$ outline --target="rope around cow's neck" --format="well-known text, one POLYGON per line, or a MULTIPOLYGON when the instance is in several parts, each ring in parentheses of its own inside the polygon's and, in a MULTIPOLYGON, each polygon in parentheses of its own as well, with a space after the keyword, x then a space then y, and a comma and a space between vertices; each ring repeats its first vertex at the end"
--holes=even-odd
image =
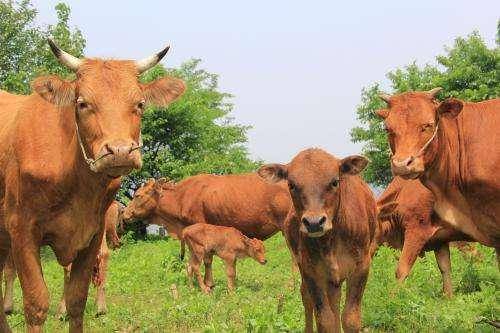
MULTIPOLYGON (((84 159, 88 166, 89 166, 90 170, 97 173, 98 171, 95 166, 95 163, 105 157, 112 154, 111 152, 104 154, 100 156, 96 159, 89 158, 86 151, 81 137, 77 120, 77 116, 75 113, 75 125, 78 142, 84 159)), ((130 153, 134 151, 143 147, 142 133, 140 131, 139 136, 139 141, 137 146, 132 148, 130 151, 130 153)))

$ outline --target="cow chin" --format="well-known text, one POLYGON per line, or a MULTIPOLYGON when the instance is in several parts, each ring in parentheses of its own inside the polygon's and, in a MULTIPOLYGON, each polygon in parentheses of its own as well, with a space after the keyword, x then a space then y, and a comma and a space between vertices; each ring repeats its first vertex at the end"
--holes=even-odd
POLYGON ((114 178, 127 175, 128 174, 135 169, 140 169, 142 166, 142 159, 140 153, 136 152, 126 157, 122 157, 113 155, 107 156, 101 159, 97 160, 93 166, 93 170, 99 173, 103 173, 114 178))

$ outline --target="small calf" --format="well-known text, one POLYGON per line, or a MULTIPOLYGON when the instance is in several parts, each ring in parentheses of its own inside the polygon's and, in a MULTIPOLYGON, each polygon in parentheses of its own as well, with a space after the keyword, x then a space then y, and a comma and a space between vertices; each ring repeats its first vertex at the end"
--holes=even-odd
POLYGON ((192 286, 193 275, 196 275, 199 285, 203 292, 208 294, 213 286, 212 270, 211 265, 214 253, 220 257, 225 263, 228 282, 228 290, 233 291, 235 287, 236 265, 236 259, 251 257, 261 264, 266 264, 264 243, 256 238, 248 238, 235 228, 198 223, 187 227, 182 231, 182 237, 189 249, 190 253, 190 257, 187 268, 188 280, 189 285, 192 286), (201 278, 200 267, 203 260, 205 264, 205 279, 201 278))

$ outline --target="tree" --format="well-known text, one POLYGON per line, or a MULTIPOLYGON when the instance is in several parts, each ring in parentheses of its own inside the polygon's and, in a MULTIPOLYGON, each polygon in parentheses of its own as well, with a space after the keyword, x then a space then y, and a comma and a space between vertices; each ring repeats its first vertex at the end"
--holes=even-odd
POLYGON ((143 82, 150 82, 161 76, 169 75, 181 78, 187 83, 187 90, 181 98, 167 108, 160 108, 152 107, 147 109, 142 120, 143 154, 143 167, 123 180, 121 195, 130 197, 134 190, 140 186, 144 179, 151 178, 167 177, 176 180, 199 173, 212 173, 219 174, 247 172, 256 168, 257 164, 248 157, 248 151, 245 145, 247 141, 246 134, 248 127, 235 124, 230 116, 233 106, 229 101, 232 95, 218 91, 218 76, 199 68, 200 60, 194 59, 183 64, 177 69, 165 69, 161 64, 144 74, 142 78, 143 82))
POLYGON ((29 0, 0 2, 0 57, 0 88, 12 92, 26 94, 30 92, 30 82, 37 75, 51 73, 67 77, 73 75, 66 68, 59 63, 51 53, 47 45, 46 38, 51 37, 66 50, 76 56, 81 56, 85 45, 85 40, 78 29, 70 29, 68 23, 71 9, 66 5, 62 3, 55 6, 58 20, 57 24, 53 26, 42 27, 35 25, 36 13, 29 0))
MULTIPOLYGON (((418 90, 428 90, 435 87, 442 87, 443 91, 438 95, 440 99, 455 97, 469 101, 478 101, 500 97, 500 41, 497 37, 497 46, 490 50, 476 31, 465 38, 460 37, 455 40, 453 47, 445 49, 445 54, 436 57, 438 66, 427 65, 420 67, 415 63, 388 73, 387 76, 391 83, 392 94, 418 90)), ((383 186, 387 185, 392 178, 389 161, 390 152, 387 139, 382 120, 375 114, 376 110, 386 107, 385 103, 377 96, 381 92, 379 83, 375 84, 362 90, 361 102, 357 109, 357 117, 362 125, 351 129, 351 141, 364 143, 362 151, 371 161, 364 174, 365 179, 374 185, 383 186)), ((496 35, 500 37, 500 24, 496 35)))

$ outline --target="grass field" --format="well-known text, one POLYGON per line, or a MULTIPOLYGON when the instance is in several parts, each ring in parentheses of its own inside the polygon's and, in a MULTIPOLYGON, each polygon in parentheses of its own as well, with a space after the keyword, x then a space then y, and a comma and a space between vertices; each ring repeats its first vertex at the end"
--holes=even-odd
MULTIPOLYGON (((217 257, 214 261, 215 292, 210 296, 205 296, 197 289, 191 290, 187 287, 184 266, 177 258, 179 243, 173 240, 126 241, 123 246, 112 254, 107 288, 108 314, 95 319, 94 289, 91 290, 86 310, 85 326, 87 332, 300 332, 303 326, 303 310, 300 298, 299 285, 300 277, 292 274, 289 253, 280 234, 266 241, 268 264, 264 267, 250 259, 239 261, 237 268, 237 292, 228 295, 222 262, 217 257), (180 297, 176 300, 172 297, 171 287, 174 283, 180 297)), ((500 275, 497 269, 493 250, 481 247, 482 261, 472 264, 453 248, 452 253, 453 281, 456 296, 451 300, 444 300, 441 295, 441 280, 432 252, 418 261, 410 277, 402 288, 395 285, 394 273, 398 252, 381 247, 374 260, 363 302, 363 325, 369 332, 495 332, 492 327, 484 323, 484 319, 500 318, 500 275)), ((51 295, 51 306, 46 324, 45 332, 59 332, 68 328, 67 322, 60 321, 54 316, 62 288, 62 271, 49 251, 44 251, 44 273, 51 295)), ((16 283, 15 310, 8 320, 15 332, 24 332, 24 320, 21 307, 22 302, 18 283, 16 283)))

